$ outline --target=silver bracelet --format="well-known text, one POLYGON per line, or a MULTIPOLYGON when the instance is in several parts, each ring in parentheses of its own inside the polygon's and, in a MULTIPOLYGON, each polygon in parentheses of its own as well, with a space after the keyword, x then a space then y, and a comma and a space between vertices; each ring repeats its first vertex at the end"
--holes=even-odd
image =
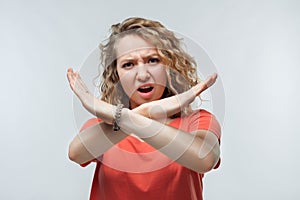
POLYGON ((122 104, 118 104, 115 111, 114 116, 113 130, 116 131, 120 130, 120 127, 117 125, 120 123, 121 113, 122 109, 124 105, 122 104))

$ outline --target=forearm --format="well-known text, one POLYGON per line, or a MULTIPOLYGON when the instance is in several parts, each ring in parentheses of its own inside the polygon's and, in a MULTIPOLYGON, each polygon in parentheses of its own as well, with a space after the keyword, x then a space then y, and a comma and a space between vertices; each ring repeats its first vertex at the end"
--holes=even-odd
POLYGON ((163 153, 171 159, 186 167, 198 172, 203 173, 208 171, 213 168, 217 161, 219 156, 218 147, 218 143, 216 137, 208 135, 213 141, 208 143, 205 135, 200 136, 196 134, 192 134, 160 123, 154 120, 145 117, 135 113, 127 109, 123 109, 122 112, 120 124, 121 129, 126 133, 133 133, 155 148, 163 153))
POLYGON ((107 124, 103 122, 101 122, 86 129, 77 134, 69 146, 69 158, 76 163, 81 164, 99 157, 100 156, 114 145, 121 141, 128 136, 124 132, 120 131, 116 132, 112 130, 112 125, 107 124))
MULTIPOLYGON (((180 130, 163 124, 135 113, 128 109, 123 109, 121 115, 121 120, 119 125, 122 129, 116 132, 112 130, 112 125, 103 122, 95 125, 80 132, 74 139, 70 145, 69 150, 69 155, 70 159, 77 163, 81 164, 96 158, 100 156, 113 146, 124 139, 129 134, 133 133, 155 148, 163 153, 171 159, 186 167, 198 172, 202 173, 210 170, 215 164, 219 155, 217 150, 217 141, 206 143, 207 137, 200 137, 197 135, 185 132, 180 130)), ((104 109, 106 112, 105 117, 109 120, 113 119, 113 113, 116 106, 109 106, 109 108, 104 109)), ((99 111, 96 115, 105 115, 99 111)), ((105 105, 100 103, 97 105, 105 105)))
POLYGON ((193 101, 195 97, 214 83, 216 79, 216 75, 211 76, 203 82, 193 87, 188 91, 182 94, 176 96, 145 104, 134 110, 123 109, 120 125, 123 131, 114 132, 111 125, 114 120, 115 106, 112 105, 98 99, 91 94, 79 75, 71 69, 68 69, 67 75, 71 88, 80 100, 87 111, 100 118, 105 122, 98 127, 96 126, 83 132, 76 136, 70 145, 69 157, 76 162, 83 163, 99 156, 111 147, 126 137, 126 134, 134 133, 154 147, 167 155, 167 156, 183 165, 196 171, 203 172, 207 170, 212 162, 209 160, 216 160, 217 156, 216 151, 218 147, 217 143, 206 145, 206 138, 196 136, 165 125, 149 118, 157 119, 166 118, 180 112, 182 107, 184 107, 193 101), (206 153, 201 153, 204 148, 206 153), (199 156, 200 154, 205 156, 199 156), (136 124, 138 121, 139 125, 136 124))
POLYGON ((133 110, 133 112, 137 113, 146 117, 153 119, 158 119, 167 118, 172 116, 177 113, 181 112, 183 108, 187 106, 194 100, 196 96, 193 90, 188 90, 186 92, 166 98, 158 100, 143 104, 133 110))
POLYGON ((143 104, 132 110, 135 112, 149 118, 154 119, 158 119, 170 117, 177 113, 181 112, 183 108, 187 106, 198 96, 204 91, 216 82, 217 74, 212 74, 212 75, 208 77, 208 78, 184 92, 180 94, 174 95, 174 96, 158 100, 143 104))

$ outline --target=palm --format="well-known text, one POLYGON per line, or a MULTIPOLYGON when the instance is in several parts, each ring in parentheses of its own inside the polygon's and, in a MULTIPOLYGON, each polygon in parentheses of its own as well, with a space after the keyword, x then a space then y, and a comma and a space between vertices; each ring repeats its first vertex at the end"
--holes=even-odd
POLYGON ((72 68, 69 68, 67 72, 67 76, 70 86, 72 90, 79 99, 84 107, 91 113, 94 114, 95 112, 93 107, 95 98, 90 92, 86 85, 81 78, 78 72, 74 72, 72 68))

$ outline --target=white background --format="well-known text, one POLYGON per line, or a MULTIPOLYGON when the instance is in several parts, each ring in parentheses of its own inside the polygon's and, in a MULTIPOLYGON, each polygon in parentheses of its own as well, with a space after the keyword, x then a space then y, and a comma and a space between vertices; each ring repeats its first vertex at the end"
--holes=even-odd
POLYGON ((226 112, 223 124, 222 153, 222 166, 216 171, 209 172, 204 179, 204 195, 206 200, 236 200, 269 199, 276 200, 300 198, 299 169, 300 165, 299 156, 300 148, 298 144, 300 137, 299 109, 300 61, 300 5, 299 1, 236 0, 224 1, 219 0, 205 1, 159 1, 153 0, 144 2, 135 0, 121 1, 82 1, 74 0, 66 1, 0 0, 0 28, 1 81, 0 88, 1 94, 0 103, 1 107, 0 172, 0 199, 65 199, 80 200, 88 198, 93 174, 94 166, 82 168, 68 160, 67 152, 69 143, 76 133, 77 129, 73 114, 72 95, 65 75, 67 67, 73 66, 77 70, 88 55, 107 35, 110 25, 121 21, 130 16, 139 16, 161 21, 165 26, 191 38, 203 46, 216 65, 225 90, 226 100, 226 112))

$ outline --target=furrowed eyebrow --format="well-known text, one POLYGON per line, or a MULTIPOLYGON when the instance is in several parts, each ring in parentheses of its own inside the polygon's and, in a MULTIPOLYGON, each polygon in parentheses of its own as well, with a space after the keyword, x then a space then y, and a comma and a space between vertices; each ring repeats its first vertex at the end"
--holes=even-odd
POLYGON ((155 56, 159 57, 158 53, 154 52, 156 53, 152 53, 146 54, 145 58, 146 56, 146 58, 150 57, 155 56))
MULTIPOLYGON (((123 56, 123 58, 121 57, 119 61, 119 62, 123 64, 127 62, 134 62, 137 58, 136 56, 128 55, 128 57, 125 56, 125 59, 123 56)), ((160 58, 159 54, 156 52, 151 52, 147 54, 146 52, 145 55, 142 56, 142 59, 149 59, 151 57, 156 57, 160 58)))
POLYGON ((121 59, 120 62, 121 63, 133 62, 136 60, 133 58, 123 58, 125 59, 121 59))
POLYGON ((140 48, 136 48, 128 51, 120 52, 122 53, 118 52, 116 53, 120 55, 117 57, 119 57, 130 54, 134 52, 146 50, 145 51, 146 54, 147 52, 151 51, 151 53, 158 53, 156 52, 157 50, 158 49, 151 47, 142 47, 140 48))
MULTIPOLYGON (((133 61, 137 59, 138 58, 134 57, 131 56, 126 58, 121 58, 120 61, 122 62, 133 61)), ((158 57, 160 56, 156 53, 149 53, 151 54, 147 54, 141 57, 143 58, 143 59, 151 57, 158 57)))
POLYGON ((154 59, 159 58, 160 58, 158 54, 156 53, 151 53, 153 54, 149 54, 142 57, 143 60, 147 60, 152 58, 156 58, 154 59))

